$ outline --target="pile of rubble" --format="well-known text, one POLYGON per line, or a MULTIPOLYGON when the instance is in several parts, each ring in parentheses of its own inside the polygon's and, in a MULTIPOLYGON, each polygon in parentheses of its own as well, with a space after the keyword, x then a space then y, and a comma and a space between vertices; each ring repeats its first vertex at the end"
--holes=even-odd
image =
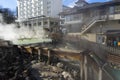
POLYGON ((47 59, 43 54, 41 57, 41 61, 42 61, 41 63, 39 59, 38 61, 38 57, 37 53, 36 55, 29 54, 26 50, 25 52, 25 49, 21 47, 22 48, 18 48, 18 46, 0 46, 0 80, 80 80, 75 78, 80 74, 75 70, 74 69, 74 68, 70 70, 66 70, 65 66, 67 66, 61 62, 58 62, 56 58, 52 58, 51 61, 51 65, 48 65, 47 63, 47 59))
POLYGON ((31 56, 28 54, 23 53, 25 52, 21 52, 21 50, 16 46, 0 46, 0 80, 25 80, 25 76, 26 78, 25 73, 25 72, 29 67, 31 64, 30 65, 30 60, 27 58, 31 56))
POLYGON ((40 63, 36 63, 32 65, 31 70, 31 74, 34 75, 32 76, 36 78, 36 80, 77 80, 74 78, 78 76, 76 75, 78 75, 76 71, 73 70, 72 73, 69 72, 62 68, 65 66, 61 63, 57 63, 57 65, 56 66, 48 65, 43 62, 38 62, 40 63))

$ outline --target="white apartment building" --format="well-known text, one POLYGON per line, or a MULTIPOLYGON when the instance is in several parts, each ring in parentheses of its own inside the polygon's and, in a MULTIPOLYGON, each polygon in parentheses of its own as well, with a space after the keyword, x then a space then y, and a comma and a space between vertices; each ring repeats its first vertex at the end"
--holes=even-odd
POLYGON ((62 10, 62 0, 17 0, 18 10, 18 20, 24 20, 30 18, 41 16, 43 15, 47 17, 54 17, 52 18, 60 17, 58 16, 59 12, 63 11, 62 10))
MULTIPOLYGON (((58 32, 59 26, 60 28, 59 21, 60 23, 59 15, 58 15, 61 11, 62 13, 62 0, 17 0, 18 10, 18 20, 15 22, 18 22, 18 24, 21 28, 22 27, 28 28, 27 29, 26 33, 33 32, 35 32, 35 35, 40 35, 40 32, 43 31, 44 31, 44 36, 48 37, 46 38, 51 38, 48 36, 52 33, 53 35, 53 32, 58 32)), ((38 37, 39 39, 39 36, 35 37, 35 36, 33 37, 32 38, 36 37, 34 38, 37 38, 38 37)), ((33 34, 28 34, 31 35, 33 34)))

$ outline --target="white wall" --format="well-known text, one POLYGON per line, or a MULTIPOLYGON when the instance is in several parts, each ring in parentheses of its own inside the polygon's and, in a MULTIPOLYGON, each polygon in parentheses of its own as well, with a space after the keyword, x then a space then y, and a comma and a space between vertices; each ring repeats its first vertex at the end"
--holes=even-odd
POLYGON ((21 19, 26 19, 39 16, 43 15, 51 17, 60 17, 58 16, 59 12, 62 12, 62 0, 19 0, 17 1, 18 9, 18 19, 23 20, 21 19), (50 12, 49 14, 47 13, 50 12))
POLYGON ((90 30, 83 35, 85 37, 86 35, 86 39, 91 41, 91 40, 95 42, 105 44, 106 38, 107 37, 103 34, 108 30, 120 30, 120 24, 118 20, 114 21, 109 21, 98 23, 91 28, 90 29, 90 30), (89 37, 88 35, 89 33, 89 37), (95 35, 96 35, 96 36, 95 37, 95 35))
POLYGON ((108 30, 120 30, 120 23, 117 19, 116 21, 108 21, 99 23, 93 26, 90 30, 92 33, 102 33, 100 32, 104 33, 108 30))
POLYGON ((73 24, 65 25, 65 27, 67 31, 67 32, 72 33, 76 33, 81 31, 80 24, 81 23, 75 23, 77 24, 73 24))
POLYGON ((51 16, 54 17, 58 17, 59 19, 59 15, 58 15, 61 11, 62 13, 62 0, 51 0, 51 5, 52 3, 51 8, 51 16))
POLYGON ((80 37, 82 38, 89 41, 94 42, 96 42, 96 34, 88 33, 89 34, 85 34, 80 37))

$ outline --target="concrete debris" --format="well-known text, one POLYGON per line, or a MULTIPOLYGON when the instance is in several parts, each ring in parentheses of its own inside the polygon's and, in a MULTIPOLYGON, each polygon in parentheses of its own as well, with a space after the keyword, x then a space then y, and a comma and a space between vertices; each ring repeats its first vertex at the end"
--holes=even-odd
POLYGON ((59 75, 53 72, 41 72, 41 77, 58 77, 59 75))
POLYGON ((63 66, 63 63, 59 63, 61 62, 57 63, 57 67, 62 68, 63 68, 64 64, 63 66))
POLYGON ((54 57, 52 56, 51 62, 50 64, 52 65, 47 64, 47 60, 48 60, 47 56, 43 55, 41 55, 41 59, 39 61, 38 56, 38 54, 34 54, 34 52, 32 53, 28 53, 24 47, 19 47, 17 45, 13 46, 1 46, 0 49, 0 80, 79 80, 74 78, 77 76, 75 75, 80 74, 75 71, 72 71, 73 67, 64 63, 54 56, 54 57))
POLYGON ((37 62, 34 60, 30 62, 33 64, 35 64, 37 62))
POLYGON ((64 70, 60 68, 55 66, 52 66, 52 71, 56 73, 59 73, 63 71, 64 70))
POLYGON ((62 74, 65 79, 69 78, 70 80, 72 78, 71 74, 65 71, 63 71, 62 74))
MULTIPOLYGON (((57 66, 55 66, 47 65, 42 62, 38 63, 32 65, 32 69, 33 69, 39 72, 38 74, 41 75, 39 77, 43 80, 76 80, 74 79, 73 79, 72 74, 71 74, 63 69, 59 67, 63 67, 63 64, 61 63, 57 63, 57 66), (59 65, 61 66, 58 66, 59 65)), ((33 73, 32 75, 35 76, 37 75, 33 73)), ((40 79, 36 77, 37 79, 38 80, 40 79)))
POLYGON ((78 73, 77 71, 73 70, 73 76, 76 77, 77 77, 78 73))
POLYGON ((0 80, 26 80, 24 79, 28 76, 27 71, 30 67, 28 67, 32 64, 30 62, 31 60, 29 59, 30 55, 23 52, 16 46, 1 46, 0 49, 0 80))

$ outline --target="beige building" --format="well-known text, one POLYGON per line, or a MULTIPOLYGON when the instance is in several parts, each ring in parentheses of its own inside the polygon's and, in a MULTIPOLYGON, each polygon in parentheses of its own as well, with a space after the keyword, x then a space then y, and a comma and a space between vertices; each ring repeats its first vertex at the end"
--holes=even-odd
POLYGON ((36 17, 28 19, 24 21, 20 22, 20 26, 24 27, 28 29, 27 31, 29 31, 29 30, 34 32, 38 32, 38 35, 42 35, 40 34, 39 33, 39 32, 44 31, 44 34, 46 38, 50 37, 50 33, 54 33, 59 32, 60 28, 59 30, 60 26, 60 23, 59 25, 60 19, 56 18, 47 17, 43 16, 40 17, 36 17))
POLYGON ((88 3, 83 0, 79 0, 76 2, 76 6, 75 6, 71 9, 64 12, 62 12, 61 11, 60 16, 65 16, 65 20, 64 25, 65 26, 67 31, 69 35, 74 34, 75 36, 75 34, 90 41, 104 44, 108 44, 106 43, 110 40, 113 41, 115 40, 119 42, 120 40, 119 34, 120 32, 120 1, 112 1, 100 3, 88 3))

